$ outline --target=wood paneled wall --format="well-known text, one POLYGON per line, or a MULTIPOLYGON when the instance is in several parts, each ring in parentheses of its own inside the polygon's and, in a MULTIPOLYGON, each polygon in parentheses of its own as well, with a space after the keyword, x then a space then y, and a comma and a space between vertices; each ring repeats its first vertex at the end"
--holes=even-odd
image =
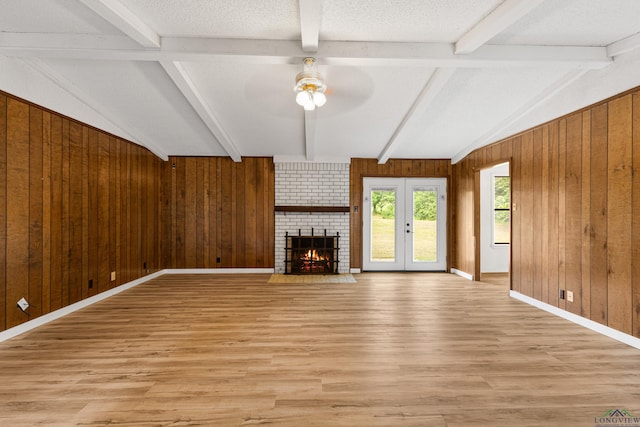
POLYGON ((236 163, 229 158, 215 157, 172 157, 163 165, 162 178, 163 239, 162 243, 165 268, 274 268, 274 234, 275 174, 272 158, 243 158, 242 162, 236 163))
MULTIPOLYGON (((453 213, 451 201, 451 180, 452 168, 451 161, 447 159, 423 159, 419 160, 399 159, 392 159, 381 165, 374 159, 353 158, 350 164, 350 197, 351 209, 350 222, 350 244, 351 248, 350 263, 351 268, 362 268, 363 251, 362 242, 363 219, 361 209, 363 197, 363 177, 395 177, 448 178, 448 216, 447 221, 449 230, 453 220, 453 213)), ((450 260, 453 252, 451 235, 448 231, 447 240, 447 259, 450 260)))
POLYGON ((515 291, 640 338, 640 174, 632 171, 640 171, 640 90, 636 89, 474 152, 453 167, 456 197, 455 256, 454 267, 472 274, 476 262, 473 251, 473 169, 503 161, 512 161, 512 201, 515 206, 512 216, 512 287, 515 291), (574 291, 574 303, 559 299, 559 289, 574 291))
POLYGON ((160 160, 146 149, 21 100, 0 91, 0 331, 30 320, 28 316, 17 308, 17 301, 24 296, 31 305, 29 311, 32 319, 160 269, 160 160), (116 281, 110 281, 111 271, 116 271, 116 281))

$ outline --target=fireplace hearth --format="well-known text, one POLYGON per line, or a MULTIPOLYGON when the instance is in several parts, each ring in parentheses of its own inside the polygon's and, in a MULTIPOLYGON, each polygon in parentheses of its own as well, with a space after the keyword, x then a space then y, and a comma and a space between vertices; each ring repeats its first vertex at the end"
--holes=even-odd
POLYGON ((290 235, 286 231, 285 238, 285 274, 338 274, 339 256, 338 258, 339 246, 339 233, 332 235, 328 235, 325 229, 323 235, 315 236, 313 227, 310 235, 302 235, 300 230, 298 230, 298 235, 290 235))

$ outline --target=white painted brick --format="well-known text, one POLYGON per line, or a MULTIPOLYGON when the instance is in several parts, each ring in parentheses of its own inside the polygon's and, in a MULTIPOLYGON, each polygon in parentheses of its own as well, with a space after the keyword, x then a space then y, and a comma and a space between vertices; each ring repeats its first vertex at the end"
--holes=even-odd
MULTIPOLYGON (((335 163, 276 163, 275 168, 275 195, 276 205, 345 206, 349 206, 349 164, 335 163), (310 185, 314 186, 311 193, 310 185)), ((328 234, 340 233, 339 272, 349 272, 350 251, 349 238, 349 215, 340 213, 276 213, 275 235, 275 266, 276 272, 284 272, 285 246, 285 233, 296 234, 300 228, 303 234, 310 233, 313 226, 316 234, 322 234, 326 228, 328 234)))

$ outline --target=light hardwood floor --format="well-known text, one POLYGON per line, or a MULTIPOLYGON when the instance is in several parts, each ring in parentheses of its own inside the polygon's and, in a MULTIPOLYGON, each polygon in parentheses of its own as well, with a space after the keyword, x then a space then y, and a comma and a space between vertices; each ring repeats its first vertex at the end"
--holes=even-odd
POLYGON ((483 282, 489 283, 497 285, 501 285, 505 286, 509 289, 510 282, 509 277, 509 273, 481 273, 480 280, 483 282))
POLYGON ((270 275, 166 275, 13 339, 0 344, 0 426, 248 426, 264 424, 282 426, 594 426, 594 418, 615 407, 640 415, 640 351, 509 298, 507 286, 474 283, 449 274, 408 274, 372 273, 357 275, 357 284, 266 284, 270 275))

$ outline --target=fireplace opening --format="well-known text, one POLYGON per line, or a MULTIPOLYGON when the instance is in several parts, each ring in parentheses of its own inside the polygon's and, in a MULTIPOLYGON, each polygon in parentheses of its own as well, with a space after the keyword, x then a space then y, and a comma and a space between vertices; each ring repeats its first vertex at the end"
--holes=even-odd
POLYGON ((327 236, 326 230, 324 230, 324 234, 320 236, 315 236, 312 228, 311 235, 302 236, 300 229, 297 236, 286 233, 285 260, 285 274, 338 274, 339 233, 327 236))

